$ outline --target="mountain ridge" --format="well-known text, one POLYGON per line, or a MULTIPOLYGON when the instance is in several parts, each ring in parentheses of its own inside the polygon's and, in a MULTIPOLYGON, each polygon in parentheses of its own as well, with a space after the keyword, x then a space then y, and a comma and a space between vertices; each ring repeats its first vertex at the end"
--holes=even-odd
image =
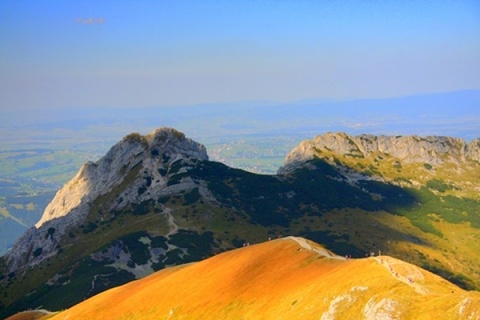
POLYGON ((102 293, 55 315, 50 319, 85 318, 108 319, 122 319, 128 317, 132 319, 178 319, 187 318, 229 319, 245 317, 249 319, 334 319, 355 316, 364 319, 431 319, 472 319, 480 317, 480 311, 476 307, 480 302, 480 294, 476 292, 467 292, 420 268, 389 256, 378 256, 360 259, 347 259, 334 254, 320 245, 303 238, 289 236, 233 250, 192 264, 179 266, 160 271, 145 278, 102 293))
POLYGON ((459 164, 468 160, 476 161, 480 161, 480 139, 473 140, 467 143, 464 139, 441 136, 432 136, 422 137, 414 135, 412 136, 377 136, 364 134, 356 136, 349 135, 344 133, 328 133, 318 136, 311 140, 304 141, 287 154, 284 166, 279 169, 279 174, 295 168, 296 165, 310 160, 316 155, 323 150, 327 150, 340 155, 360 158, 369 156, 376 153, 387 154, 405 162, 419 162, 434 165, 446 162, 454 162, 459 164))
POLYGON ((57 217, 64 216, 80 203, 81 197, 88 196, 95 197, 111 189, 116 184, 121 183, 118 179, 121 174, 121 170, 130 170, 146 159, 143 154, 149 151, 154 154, 158 152, 157 148, 163 151, 164 156, 170 154, 175 157, 172 162, 180 159, 180 157, 187 157, 191 156, 203 160, 208 160, 208 158, 205 147, 184 136, 184 134, 170 128, 160 128, 145 136, 135 133, 129 134, 111 148, 106 155, 96 162, 88 162, 82 167, 77 175, 63 188, 58 192, 55 198, 47 207, 42 217, 35 227, 38 228, 45 222, 57 217), (79 187, 75 185, 83 182, 86 184, 80 187, 80 194, 76 196, 74 203, 66 203, 67 195, 69 195, 79 187), (59 208, 63 208, 62 212, 59 214, 55 211, 59 208), (66 189, 66 195, 61 192, 66 189), (97 176, 101 177, 100 181, 97 176))
MULTIPOLYGON (((181 159, 191 157, 201 160, 207 160, 208 158, 205 147, 193 141, 173 128, 160 128, 145 136, 135 133, 129 134, 111 148, 104 157, 94 163, 90 161, 82 166, 76 176, 57 192, 54 198, 47 206, 40 220, 22 236, 5 256, 7 262, 10 266, 9 272, 14 272, 21 268, 27 268, 37 264, 55 254, 58 249, 59 241, 68 226, 83 223, 95 200, 99 197, 111 191, 116 186, 121 184, 128 175, 123 174, 141 166, 150 166, 149 171, 156 173, 155 180, 150 179, 146 181, 140 177, 127 189, 127 193, 119 196, 127 198, 126 204, 130 201, 140 201, 144 198, 151 197, 148 193, 144 194, 147 188, 161 192, 168 189, 167 182, 161 175, 162 165, 167 165, 181 159), (152 163, 142 164, 160 153, 158 150, 162 150, 162 164, 152 163), (42 248, 41 254, 30 256, 35 248, 42 248)), ((115 210, 122 207, 122 203, 116 202, 108 210, 115 210)))
MULTIPOLYGON (((309 143, 300 162, 285 162, 290 169, 275 175, 257 175, 209 161, 205 148, 174 129, 162 128, 149 135, 132 134, 125 137, 97 162, 84 165, 77 175, 59 191, 36 228, 29 229, 8 254, 0 260, 0 285, 8 291, 0 303, 15 311, 42 305, 59 310, 111 287, 142 277, 165 267, 203 259, 249 242, 257 242, 283 234, 300 235, 324 244, 343 255, 352 254, 357 257, 378 250, 404 256, 408 261, 417 263, 467 288, 474 289, 479 282, 475 243, 465 244, 479 236, 480 220, 474 208, 479 206, 474 193, 477 182, 478 161, 469 159, 460 170, 447 159, 427 165, 424 161, 410 163, 386 153, 371 152, 365 155, 352 151, 351 140, 357 139, 341 133, 331 134, 348 153, 343 154, 325 146, 320 148, 309 143), (71 215, 63 207, 85 208, 71 215), (453 236, 462 227, 463 235, 453 236), (473 198, 458 197, 473 194, 473 198), (442 181, 444 172, 449 178, 442 181), (71 292, 70 287, 81 288, 71 292)), ((419 138, 411 138, 408 143, 426 143, 419 138)), ((454 147, 461 141, 447 139, 454 147)))

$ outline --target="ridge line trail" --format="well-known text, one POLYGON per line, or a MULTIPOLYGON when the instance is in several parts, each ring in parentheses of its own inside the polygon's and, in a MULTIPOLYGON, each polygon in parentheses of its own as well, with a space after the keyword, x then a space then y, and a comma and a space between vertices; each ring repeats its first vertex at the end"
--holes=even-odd
POLYGON ((418 294, 425 295, 431 292, 425 288, 416 281, 423 281, 425 280, 424 276, 418 267, 409 264, 400 260, 391 257, 383 256, 378 256, 373 259, 385 267, 390 272, 391 276, 404 283, 414 288, 418 294))
POLYGON ((177 233, 179 228, 177 224, 176 225, 175 220, 171 212, 173 211, 169 208, 165 208, 164 213, 166 214, 169 227, 170 230, 169 231, 166 236, 168 237, 173 234, 177 233))
POLYGON ((306 239, 299 237, 290 236, 283 239, 289 239, 293 240, 296 242, 303 248, 316 253, 320 255, 328 258, 342 260, 346 260, 345 258, 337 255, 333 254, 324 248, 322 247, 314 247, 308 243, 306 239))
MULTIPOLYGON (((431 292, 416 282, 422 282, 426 279, 418 267, 409 264, 400 260, 391 257, 381 256, 377 257, 373 257, 375 261, 384 266, 390 273, 392 277, 410 286, 418 293, 422 295, 426 295, 431 292)), ((346 258, 331 253, 324 248, 320 247, 316 248, 309 244, 306 239, 291 236, 284 239, 291 239, 298 243, 301 247, 310 251, 313 251, 322 256, 333 259, 346 260, 346 258)))

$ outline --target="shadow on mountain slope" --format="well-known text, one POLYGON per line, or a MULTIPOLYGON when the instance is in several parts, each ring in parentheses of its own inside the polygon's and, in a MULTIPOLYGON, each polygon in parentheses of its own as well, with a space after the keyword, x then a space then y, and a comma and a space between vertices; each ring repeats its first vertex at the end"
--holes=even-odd
MULTIPOLYGON (((355 179, 346 175, 336 166, 321 159, 316 158, 286 175, 259 175, 228 167, 217 162, 202 162, 190 173, 199 179, 207 181, 208 187, 223 206, 233 208, 238 215, 246 218, 249 222, 270 229, 273 236, 277 232, 304 236, 326 246, 331 250, 341 255, 363 256, 379 250, 400 254, 409 261, 423 266, 467 289, 474 289, 475 285, 467 276, 465 281, 455 276, 445 249, 438 245, 437 241, 449 242, 449 238, 438 227, 440 222, 460 225, 468 222, 474 229, 480 225, 479 215, 475 215, 479 202, 468 199, 462 199, 448 195, 437 195, 428 188, 403 187, 366 176, 360 176, 355 179), (424 250, 437 252, 429 257, 425 256, 424 250), (393 249, 390 244, 396 244, 397 248, 393 249)), ((455 251, 452 251, 453 259, 457 259, 455 251)))
POLYGON ((308 215, 320 216, 324 213, 337 209, 350 208, 356 208, 371 212, 384 211, 394 214, 401 214, 418 206, 419 199, 413 191, 383 182, 368 180, 364 180, 352 183, 333 166, 322 160, 317 159, 308 163, 306 167, 284 176, 260 175, 230 168, 222 164, 214 162, 202 162, 191 174, 200 179, 207 181, 209 188, 218 200, 225 205, 233 207, 249 215, 251 222, 265 226, 271 226, 275 225, 288 227, 292 219, 308 215))
MULTIPOLYGON (((352 179, 336 166, 319 159, 315 159, 285 175, 260 175, 228 167, 220 163, 200 160, 193 162, 176 161, 170 166, 167 186, 172 188, 183 181, 190 181, 189 188, 158 198, 153 197, 139 203, 133 203, 119 211, 102 212, 100 204, 106 201, 116 201, 119 191, 115 189, 97 199, 84 225, 71 230, 63 252, 52 257, 49 268, 42 267, 26 277, 4 275, 5 289, 10 287, 8 309, 0 310, 0 316, 40 305, 58 310, 72 305, 86 296, 132 279, 134 270, 157 270, 164 267, 199 260, 250 242, 260 242, 281 235, 301 235, 324 245, 338 254, 360 257, 378 250, 416 264, 429 263, 432 269, 449 279, 450 263, 464 263, 466 267, 462 271, 467 275, 468 267, 475 271, 475 259, 468 257, 469 267, 465 264, 466 258, 456 253, 443 257, 445 249, 436 245, 436 240, 446 242, 430 212, 442 212, 441 216, 445 221, 455 223, 467 220, 475 226, 475 218, 463 213, 463 208, 453 210, 456 200, 445 197, 443 202, 428 189, 405 188, 363 176, 352 179), (44 285, 30 288, 29 280, 42 277, 44 285), (170 234, 169 217, 175 220, 176 232, 170 234), (120 281, 115 275, 118 271, 112 268, 119 265, 123 268, 120 281), (25 294, 13 291, 25 285, 25 294), (109 258, 95 260, 91 257, 103 255, 109 258), (79 240, 92 241, 88 247, 79 240), (120 255, 111 254, 118 246, 120 255), (389 241, 400 246, 396 247, 387 245, 389 241), (88 255, 79 256, 80 248, 88 255), (53 286, 44 282, 52 278, 53 286), (435 250, 435 255, 427 256, 435 250)), ((473 288, 468 279, 459 285, 465 288, 473 288)), ((145 192, 143 185, 138 188, 138 194, 145 192)), ((150 175, 144 175, 146 183, 150 182, 150 175)))

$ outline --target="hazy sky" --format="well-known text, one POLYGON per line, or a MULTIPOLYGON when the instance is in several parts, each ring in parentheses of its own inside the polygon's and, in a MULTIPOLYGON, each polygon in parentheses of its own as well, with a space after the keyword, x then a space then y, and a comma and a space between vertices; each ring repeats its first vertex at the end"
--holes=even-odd
POLYGON ((145 1, 87 1, 52 1, 0 0, 0 106, 1 110, 55 107, 90 107, 95 106, 124 107, 189 104, 246 100, 271 100, 280 102, 317 98, 369 98, 401 96, 418 93, 451 91, 463 89, 480 89, 480 0, 428 1, 339 1, 289 0, 145 1))

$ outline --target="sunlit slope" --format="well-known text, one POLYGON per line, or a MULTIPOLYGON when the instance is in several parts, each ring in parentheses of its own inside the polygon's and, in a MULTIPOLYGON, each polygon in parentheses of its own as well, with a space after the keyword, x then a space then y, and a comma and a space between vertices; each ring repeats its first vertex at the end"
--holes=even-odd
POLYGON ((20 312, 7 318, 6 320, 45 320, 50 318, 53 313, 46 310, 40 309, 38 310, 33 310, 20 312))
POLYGON ((230 251, 197 263, 163 270, 143 279, 106 291, 56 315, 52 319, 301 319, 399 319, 480 319, 480 293, 465 291, 437 276, 420 268, 396 259, 386 256, 347 260, 334 254, 320 246, 302 238, 288 237, 230 251))

